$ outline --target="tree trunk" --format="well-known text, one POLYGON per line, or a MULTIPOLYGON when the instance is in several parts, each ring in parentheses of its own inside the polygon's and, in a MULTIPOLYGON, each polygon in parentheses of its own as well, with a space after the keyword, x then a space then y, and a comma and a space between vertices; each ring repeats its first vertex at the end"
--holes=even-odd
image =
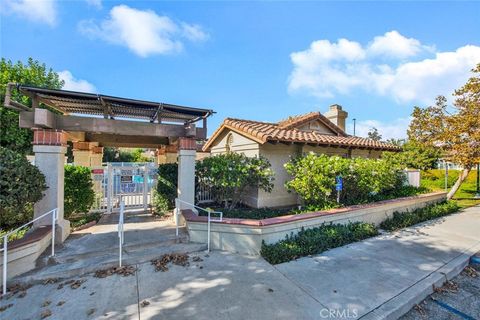
POLYGON ((452 188, 448 193, 447 196, 447 200, 448 200, 452 199, 455 193, 456 193, 463 182, 467 177, 471 169, 464 169, 462 173, 460 175, 458 179, 452 188))

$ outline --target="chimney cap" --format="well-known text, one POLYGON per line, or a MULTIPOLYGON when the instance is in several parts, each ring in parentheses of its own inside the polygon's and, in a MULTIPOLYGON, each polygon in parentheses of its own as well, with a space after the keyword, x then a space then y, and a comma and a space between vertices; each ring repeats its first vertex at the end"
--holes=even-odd
POLYGON ((343 110, 341 105, 337 104, 333 104, 328 108, 331 110, 343 110))

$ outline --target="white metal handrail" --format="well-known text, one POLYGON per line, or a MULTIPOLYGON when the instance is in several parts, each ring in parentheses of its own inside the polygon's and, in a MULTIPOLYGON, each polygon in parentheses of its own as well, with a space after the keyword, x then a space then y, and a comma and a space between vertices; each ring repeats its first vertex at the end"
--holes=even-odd
POLYGON ((119 267, 122 267, 122 253, 124 241, 124 211, 125 205, 123 201, 123 199, 120 204, 119 220, 118 227, 119 247, 119 267))
POLYGON ((39 220, 51 214, 52 214, 52 233, 51 237, 52 241, 51 248, 51 256, 54 256, 55 252, 55 226, 58 219, 58 208, 55 208, 38 217, 23 225, 7 233, 3 237, 3 247, 0 252, 3 252, 3 274, 2 272, 3 280, 3 287, 2 294, 5 295, 7 291, 7 279, 8 257, 8 237, 13 234, 17 233, 18 231, 39 220))
MULTIPOLYGON (((179 222, 180 208, 179 203, 182 203, 193 208, 194 209, 203 210, 201 211, 207 212, 208 216, 207 225, 207 251, 210 252, 210 245, 211 235, 210 237, 211 229, 211 222, 222 222, 223 220, 223 212, 211 210, 206 209, 195 205, 176 198, 175 201, 175 209, 174 211, 176 227, 176 235, 178 238, 179 232, 179 222), (212 219, 211 214, 219 214, 219 218, 213 218, 212 219)), ((194 210, 192 211, 198 215, 198 213, 194 210)))

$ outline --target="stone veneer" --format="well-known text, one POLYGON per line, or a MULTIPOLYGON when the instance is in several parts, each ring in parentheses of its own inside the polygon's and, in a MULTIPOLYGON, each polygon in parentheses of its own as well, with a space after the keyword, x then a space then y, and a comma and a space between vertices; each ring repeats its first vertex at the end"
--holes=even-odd
MULTIPOLYGON (((312 228, 327 223, 344 224, 358 221, 372 223, 378 225, 387 218, 392 216, 395 211, 401 212, 408 211, 423 207, 429 204, 440 202, 446 199, 446 192, 438 192, 384 201, 368 204, 301 214, 283 216, 259 220, 247 219, 224 218, 222 222, 211 222, 211 248, 245 254, 258 255, 263 241, 269 244, 284 239, 286 235, 299 232, 303 228, 312 228)), ((207 243, 207 216, 198 216, 191 210, 182 210, 191 242, 207 243)))

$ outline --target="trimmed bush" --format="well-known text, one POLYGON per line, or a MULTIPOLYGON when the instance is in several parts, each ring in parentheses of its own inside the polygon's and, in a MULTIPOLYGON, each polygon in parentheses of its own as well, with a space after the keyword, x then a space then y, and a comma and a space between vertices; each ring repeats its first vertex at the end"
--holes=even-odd
POLYGON ((31 164, 25 156, 8 149, 0 147, 0 229, 7 229, 13 228, 27 222, 33 218, 33 204, 38 201, 43 197, 43 193, 47 188, 44 176, 37 167, 31 164))
POLYGON ((341 246, 375 236, 379 233, 373 224, 367 223, 357 222, 345 225, 339 224, 322 225, 322 226, 310 229, 303 229, 295 235, 291 235, 280 241, 274 244, 268 244, 262 243, 261 255, 271 264, 276 264, 286 262, 304 256, 320 253, 329 249, 341 246))
POLYGON ((340 205, 351 205, 413 195, 419 193, 421 189, 406 185, 406 176, 401 167, 398 163, 384 159, 344 158, 336 156, 310 154, 293 159, 285 165, 286 170, 293 178, 285 184, 286 188, 299 194, 302 198, 306 206, 312 209, 325 209, 337 206, 336 199, 337 193, 335 189, 336 176, 343 176, 343 189, 340 196, 340 205))
POLYGON ((154 198, 154 206, 156 210, 161 210, 158 212, 165 212, 169 209, 174 207, 175 203, 174 203, 177 196, 178 176, 178 163, 168 163, 166 164, 160 164, 157 171, 158 175, 158 180, 156 188, 156 192, 154 198))
POLYGON ((444 216, 450 214, 459 210, 457 203, 453 201, 448 201, 439 204, 435 204, 427 206, 422 208, 416 209, 411 212, 394 212, 392 218, 389 218, 381 223, 380 228, 391 231, 396 230, 420 223, 426 221, 444 216))
POLYGON ((156 190, 153 190, 153 202, 154 214, 160 216, 162 216, 166 214, 172 207, 171 201, 163 194, 158 193, 156 190))
POLYGON ((205 158, 196 164, 196 171, 199 182, 212 188, 215 199, 218 203, 224 203, 225 208, 233 209, 244 197, 249 190, 258 188, 267 192, 271 192, 273 188, 274 173, 268 160, 263 157, 249 157, 240 153, 227 153, 205 158))
POLYGON ((79 166, 67 165, 65 168, 64 201, 64 216, 68 219, 72 214, 83 213, 87 214, 94 202, 95 198, 95 194, 93 188, 93 184, 91 176, 91 169, 86 167, 79 166))

